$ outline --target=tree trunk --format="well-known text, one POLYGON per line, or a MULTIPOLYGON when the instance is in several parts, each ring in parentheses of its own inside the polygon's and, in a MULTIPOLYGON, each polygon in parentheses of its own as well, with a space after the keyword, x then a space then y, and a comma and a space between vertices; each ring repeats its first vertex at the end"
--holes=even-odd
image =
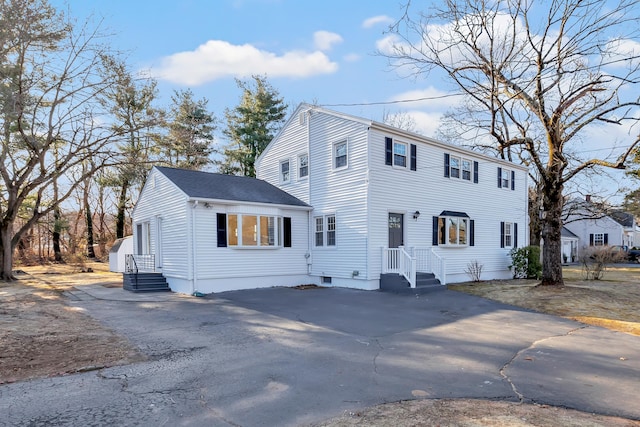
POLYGON ((61 225, 61 215, 60 210, 57 206, 53 211, 54 224, 53 225, 52 240, 54 255, 54 260, 57 262, 62 262, 61 250, 60 245, 60 238, 62 226, 61 225))
POLYGON ((13 236, 11 223, 5 223, 0 226, 0 245, 1 249, 0 258, 0 280, 11 281, 15 279, 12 272, 13 264, 13 251, 12 240, 13 236))
POLYGON ((541 285, 560 286, 564 286, 562 271, 561 246, 562 213, 563 205, 562 191, 564 187, 557 181, 553 184, 547 184, 544 189, 543 194, 544 217, 542 227, 543 251, 543 263, 542 280, 541 285))
POLYGON ((89 204, 88 195, 88 188, 85 188, 84 195, 85 218, 86 220, 87 246, 87 257, 91 259, 95 259, 94 243, 93 226, 93 221, 91 208, 89 204))
POLYGON ((122 238, 124 237, 125 221, 126 208, 127 194, 129 183, 125 180, 122 185, 121 192, 119 196, 117 208, 116 227, 116 239, 122 238))

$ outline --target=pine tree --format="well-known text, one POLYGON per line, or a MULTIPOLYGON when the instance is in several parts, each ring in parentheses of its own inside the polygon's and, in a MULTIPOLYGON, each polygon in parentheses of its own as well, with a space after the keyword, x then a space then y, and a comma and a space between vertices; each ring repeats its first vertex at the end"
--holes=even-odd
POLYGON ((193 91, 189 90, 175 91, 172 100, 173 107, 170 109, 168 121, 165 126, 168 130, 168 135, 159 141, 164 161, 169 165, 182 168, 200 170, 204 168, 212 162, 211 155, 215 152, 214 145, 214 132, 216 128, 216 121, 214 115, 207 110, 208 99, 193 100, 193 91))
POLYGON ((255 177, 255 161, 273 138, 284 122, 287 106, 277 92, 267 81, 265 76, 253 76, 253 86, 240 80, 236 80, 238 87, 243 90, 240 102, 234 109, 225 111, 227 126, 223 134, 230 139, 223 151, 223 159, 218 162, 219 172, 255 177))

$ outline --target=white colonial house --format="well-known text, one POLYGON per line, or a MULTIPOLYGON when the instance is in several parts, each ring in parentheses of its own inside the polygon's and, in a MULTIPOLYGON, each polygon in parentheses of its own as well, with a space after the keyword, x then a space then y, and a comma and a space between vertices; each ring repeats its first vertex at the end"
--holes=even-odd
POLYGON ((234 289, 311 284, 373 290, 382 288, 386 276, 404 277, 407 288, 419 287, 421 274, 429 274, 441 284, 471 280, 466 271, 473 262, 482 266, 482 279, 510 278, 510 249, 528 244, 527 171, 524 167, 373 121, 302 103, 256 162, 257 179, 156 167, 152 170, 133 213, 135 257, 154 259, 151 269, 161 270, 173 291, 210 293, 234 289))
POLYGON ((633 214, 622 211, 605 212, 591 201, 591 197, 587 195, 586 200, 571 200, 566 206, 567 217, 565 221, 565 227, 579 239, 578 246, 580 250, 595 246, 622 246, 630 248, 636 245, 635 238, 637 226, 633 214))

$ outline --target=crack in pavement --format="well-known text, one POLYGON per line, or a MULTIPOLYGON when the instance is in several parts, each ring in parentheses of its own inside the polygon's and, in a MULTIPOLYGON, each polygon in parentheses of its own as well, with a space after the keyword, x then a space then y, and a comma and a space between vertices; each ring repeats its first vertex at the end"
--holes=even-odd
POLYGON ((104 371, 103 370, 99 370, 96 374, 97 377, 104 380, 116 380, 120 382, 121 387, 121 391, 126 391, 128 387, 128 379, 126 374, 123 374, 115 376, 111 376, 105 375, 104 371))
POLYGON ((499 373, 504 380, 509 384, 512 390, 517 397, 520 403, 524 403, 525 397, 518 389, 516 385, 506 373, 506 371, 515 360, 523 353, 533 348, 537 345, 545 341, 555 338, 564 337, 569 336, 578 331, 583 330, 589 328, 589 325, 583 325, 583 326, 569 330, 566 333, 555 335, 550 336, 533 341, 530 345, 517 351, 501 368, 499 371, 499 373))

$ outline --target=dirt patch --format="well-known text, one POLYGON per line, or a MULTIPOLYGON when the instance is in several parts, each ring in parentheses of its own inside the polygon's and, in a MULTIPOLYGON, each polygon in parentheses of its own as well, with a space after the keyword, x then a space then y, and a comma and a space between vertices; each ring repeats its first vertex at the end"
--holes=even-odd
MULTIPOLYGON (((0 368, 0 384, 44 376, 60 375, 138 361, 144 360, 144 356, 133 347, 128 341, 85 314, 81 308, 70 305, 68 300, 62 296, 64 292, 72 288, 71 284, 75 281, 73 273, 63 273, 69 267, 61 267, 58 269, 44 271, 40 274, 48 273, 45 280, 38 278, 39 274, 31 275, 20 274, 18 281, 10 283, 0 282, 0 368), (54 276, 60 284, 50 281, 54 276)), ((95 282, 106 277, 94 273, 91 278, 78 278, 82 283, 95 282)), ((22 269, 29 270, 29 266, 22 269)))
POLYGON ((314 425, 318 427, 345 427, 356 426, 379 427, 393 426, 398 427, 439 426, 475 427, 508 427, 543 426, 588 427, 639 427, 640 422, 613 417, 595 415, 577 411, 543 405, 534 405, 503 402, 457 399, 447 399, 443 400, 418 400, 379 405, 360 412, 351 413, 314 425))

